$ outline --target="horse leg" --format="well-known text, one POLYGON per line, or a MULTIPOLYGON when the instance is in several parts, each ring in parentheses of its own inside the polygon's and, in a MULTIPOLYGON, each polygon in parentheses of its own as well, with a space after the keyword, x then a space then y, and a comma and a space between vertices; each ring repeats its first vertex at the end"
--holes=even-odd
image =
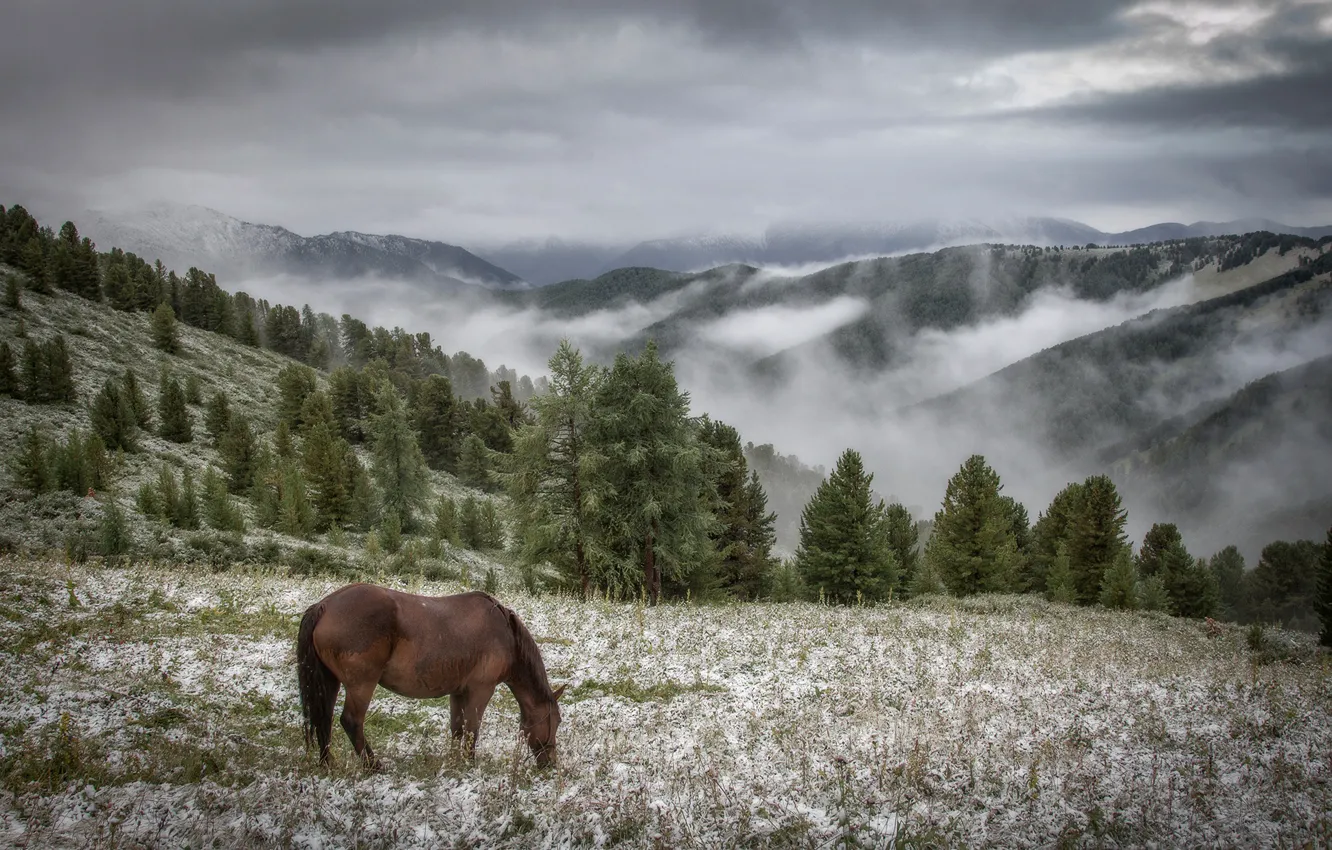
POLYGON ((494 693, 494 685, 470 689, 464 693, 460 712, 465 751, 469 760, 475 760, 475 749, 483 714, 494 693))
POLYGON ((374 681, 356 684, 344 683, 345 693, 344 706, 341 718, 341 725, 349 738, 358 756, 361 756, 368 769, 379 770, 381 765, 364 735, 364 720, 376 686, 374 681))

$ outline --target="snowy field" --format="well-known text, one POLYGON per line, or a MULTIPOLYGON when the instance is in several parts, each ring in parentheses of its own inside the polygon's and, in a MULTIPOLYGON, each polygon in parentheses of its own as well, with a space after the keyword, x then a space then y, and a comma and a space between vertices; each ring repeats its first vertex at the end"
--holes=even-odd
MULTIPOLYGON (((1261 662, 1236 626, 1211 636, 1201 623, 1069 608, 1020 597, 942 600, 868 609, 781 605, 643 607, 502 592, 539 639, 554 683, 566 683, 558 769, 541 774, 516 740, 517 706, 503 689, 490 706, 474 767, 449 753, 447 701, 408 701, 380 690, 366 732, 388 766, 382 774, 364 774, 335 725, 337 765, 325 772, 303 748, 293 665, 297 616, 339 582, 250 573, 203 574, 143 566, 117 570, 0 559, 0 847, 503 847, 1162 846, 1249 847, 1326 845, 1332 834, 1332 665, 1301 636, 1288 644, 1289 660, 1261 662)), ((382 582, 426 593, 456 592, 460 585, 382 582)))

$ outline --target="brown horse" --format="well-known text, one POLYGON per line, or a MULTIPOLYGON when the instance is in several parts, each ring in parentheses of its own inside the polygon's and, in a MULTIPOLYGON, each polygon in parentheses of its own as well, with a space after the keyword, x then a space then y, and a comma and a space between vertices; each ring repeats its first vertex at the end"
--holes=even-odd
POLYGON ((472 592, 440 597, 414 595, 368 584, 346 585, 308 608, 302 617, 296 647, 299 686, 307 747, 317 741, 322 764, 329 760, 333 712, 340 685, 346 690, 341 723, 356 752, 372 770, 380 766, 364 735, 364 718, 377 684, 411 699, 450 696, 452 737, 464 744, 467 756, 474 759, 476 739, 483 714, 499 682, 508 685, 520 708, 520 727, 540 767, 555 761, 556 731, 561 719, 558 701, 565 687, 552 691, 539 647, 517 614, 486 593, 472 592))

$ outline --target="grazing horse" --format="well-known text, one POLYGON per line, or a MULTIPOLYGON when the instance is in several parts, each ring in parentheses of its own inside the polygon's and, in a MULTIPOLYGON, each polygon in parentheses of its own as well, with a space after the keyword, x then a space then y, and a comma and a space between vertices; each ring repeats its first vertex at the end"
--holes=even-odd
POLYGON ((486 593, 476 591, 441 597, 415 595, 364 583, 346 585, 308 608, 301 621, 296 646, 299 687, 307 747, 317 740, 321 763, 328 764, 333 713, 340 685, 346 690, 341 724, 358 754, 372 770, 380 765, 364 735, 364 717, 377 684, 410 699, 450 696, 452 736, 464 744, 468 759, 474 758, 476 739, 483 714, 499 682, 507 685, 519 704, 522 730, 539 766, 547 766, 556 759, 556 730, 562 718, 557 701, 565 687, 552 691, 539 647, 517 614, 486 593))

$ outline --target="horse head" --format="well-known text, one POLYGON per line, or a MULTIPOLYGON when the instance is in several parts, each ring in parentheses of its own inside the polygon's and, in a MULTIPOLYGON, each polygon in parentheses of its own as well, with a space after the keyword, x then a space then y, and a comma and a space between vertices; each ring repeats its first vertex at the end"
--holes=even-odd
POLYGON ((562 685, 551 693, 553 698, 546 702, 542 702, 525 712, 521 722, 521 728, 534 755, 538 767, 548 767, 556 762, 556 733, 561 720, 561 716, 558 701, 565 691, 566 686, 562 685))

